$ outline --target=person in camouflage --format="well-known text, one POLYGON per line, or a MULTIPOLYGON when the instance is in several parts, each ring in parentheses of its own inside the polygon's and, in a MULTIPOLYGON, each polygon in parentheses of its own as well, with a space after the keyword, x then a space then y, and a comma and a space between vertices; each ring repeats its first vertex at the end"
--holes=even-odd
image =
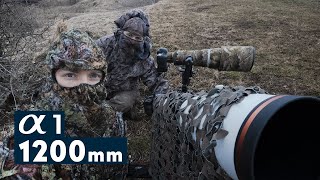
MULTIPOLYGON (((47 53, 46 59, 50 71, 52 75, 47 79, 39 95, 39 99, 35 100, 34 104, 22 107, 23 110, 50 110, 54 111, 61 110, 65 112, 65 135, 69 137, 100 137, 121 136, 124 131, 117 120, 115 110, 110 106, 106 102, 107 93, 103 83, 106 72, 106 63, 102 52, 95 42, 89 35, 78 30, 69 30, 71 31, 62 32, 52 45, 47 53)), ((111 166, 101 165, 34 165, 15 165, 13 159, 13 126, 8 126, 0 136, 0 163, 1 167, 0 178, 15 179, 110 179, 122 179, 126 171, 127 167, 122 165, 115 165, 111 166)))
POLYGON ((168 89, 168 82, 160 75, 157 72, 153 58, 150 57, 151 45, 151 41, 149 33, 149 20, 143 11, 137 10, 133 10, 121 16, 115 22, 117 29, 113 35, 107 35, 95 41, 102 49, 106 57, 106 62, 108 63, 107 74, 105 85, 107 89, 109 104, 120 112, 131 112, 140 95, 138 89, 139 79, 149 88, 153 95, 166 93, 168 89))

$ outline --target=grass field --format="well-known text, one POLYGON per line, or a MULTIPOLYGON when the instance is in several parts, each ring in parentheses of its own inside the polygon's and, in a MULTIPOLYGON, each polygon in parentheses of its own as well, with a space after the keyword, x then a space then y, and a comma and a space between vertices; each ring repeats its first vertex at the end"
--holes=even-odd
POLYGON ((242 0, 238 1, 224 0, 209 1, 211 0, 181 1, 177 0, 175 1, 163 1, 154 7, 150 13, 152 18, 153 26, 152 34, 155 48, 162 46, 169 47, 170 50, 183 49, 202 49, 212 47, 219 47, 225 45, 250 45, 255 47, 257 51, 257 55, 254 67, 251 72, 247 73, 229 72, 222 72, 218 73, 208 69, 203 69, 199 70, 193 82, 193 87, 197 89, 210 88, 210 85, 220 84, 245 85, 258 85, 272 93, 306 95, 320 95, 319 86, 320 88, 320 23, 319 19, 320 15, 320 1, 288 1, 282 0, 278 1, 266 0, 242 0))

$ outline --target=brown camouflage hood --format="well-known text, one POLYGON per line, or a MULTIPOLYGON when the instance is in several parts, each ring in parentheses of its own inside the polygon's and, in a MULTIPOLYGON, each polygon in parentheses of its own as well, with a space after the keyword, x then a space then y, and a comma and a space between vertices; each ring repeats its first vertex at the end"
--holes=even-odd
POLYGON ((136 17, 132 18, 127 21, 126 22, 122 28, 122 30, 133 32, 134 32, 142 36, 149 36, 149 32, 148 34, 149 28, 149 24, 140 18, 139 17, 136 17))
POLYGON ((88 69, 100 70, 104 71, 106 64, 104 60, 104 56, 100 48, 96 45, 94 40, 86 33, 81 32, 78 30, 69 30, 71 31, 64 32, 60 34, 60 38, 58 41, 54 42, 49 51, 47 55, 46 60, 50 69, 56 69, 65 67, 71 69, 88 69))
POLYGON ((123 15, 115 21, 114 21, 118 28, 122 30, 131 31, 133 31, 144 36, 149 36, 149 21, 147 17, 143 11, 138 10, 134 10, 132 11, 127 13, 123 15))
POLYGON ((125 62, 127 64, 132 64, 140 60, 145 60, 150 56, 151 44, 151 40, 149 37, 149 21, 146 15, 142 11, 134 10, 127 13, 115 21, 116 26, 117 25, 118 29, 115 35, 117 45, 115 55, 116 57, 120 57, 120 60, 125 62), (142 39, 141 40, 137 40, 131 36, 125 35, 125 32, 129 32, 138 36, 142 39))
POLYGON ((106 98, 106 91, 102 83, 100 83, 93 85, 82 84, 78 86, 70 88, 61 87, 55 80, 54 75, 55 70, 62 68, 66 68, 70 70, 84 69, 87 70, 99 70, 106 74, 106 63, 104 59, 105 57, 100 49, 95 42, 87 33, 72 29, 68 31, 60 33, 59 39, 54 42, 47 54, 46 60, 48 67, 52 73, 52 77, 48 77, 47 81, 44 86, 42 90, 44 94, 51 94, 50 97, 55 99, 53 104, 57 104, 57 102, 68 102, 74 104, 88 105, 94 103, 99 103, 106 98))

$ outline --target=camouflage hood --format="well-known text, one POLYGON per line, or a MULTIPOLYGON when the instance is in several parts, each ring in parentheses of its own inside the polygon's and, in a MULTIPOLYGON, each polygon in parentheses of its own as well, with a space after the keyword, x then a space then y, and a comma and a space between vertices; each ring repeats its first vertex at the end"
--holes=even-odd
POLYGON ((53 44, 47 53, 46 60, 48 67, 52 74, 48 76, 42 88, 38 98, 30 109, 39 110, 43 110, 64 111, 66 116, 66 128, 76 129, 69 134, 76 134, 80 136, 101 136, 106 133, 111 126, 110 124, 112 120, 108 121, 107 122, 109 115, 103 103, 106 98, 107 93, 103 83, 105 77, 98 83, 94 85, 83 84, 73 87, 64 87, 58 84, 55 78, 55 71, 61 68, 74 71, 81 70, 98 70, 105 73, 106 70, 104 56, 101 50, 87 33, 76 30, 71 30, 60 33, 59 38, 53 44))
POLYGON ((127 64, 132 64, 138 61, 147 59, 150 55, 151 47, 152 47, 151 43, 151 39, 149 37, 149 21, 146 15, 141 11, 134 10, 127 13, 116 20, 115 23, 117 25, 118 29, 115 34, 116 42, 117 46, 115 49, 115 57, 119 57, 118 60, 127 64))
POLYGON ((61 86, 56 82, 54 73, 57 69, 61 68, 65 68, 71 70, 76 70, 80 69, 87 70, 98 70, 106 74, 106 63, 104 59, 105 58, 100 48, 96 44, 94 40, 86 33, 78 30, 69 30, 71 31, 62 32, 57 40, 53 44, 47 54, 46 58, 46 62, 51 73, 51 77, 48 77, 46 82, 42 89, 43 94, 49 98, 53 107, 60 109, 58 104, 65 102, 76 104, 88 105, 94 103, 99 103, 106 98, 106 91, 103 85, 104 76, 101 82, 95 85, 82 84, 78 86, 70 88, 66 88, 61 86))
POLYGON ((96 45, 94 41, 87 33, 83 33, 78 30, 72 30, 65 32, 61 33, 58 41, 54 42, 49 51, 47 55, 46 60, 50 69, 64 68, 65 67, 71 69, 89 69, 105 71, 106 64, 104 60, 104 56, 100 48, 96 45))
POLYGON ((121 16, 115 21, 114 21, 118 28, 122 30, 133 31, 143 36, 149 36, 149 21, 147 17, 144 13, 143 11, 138 10, 134 10, 132 11, 127 13, 121 16))

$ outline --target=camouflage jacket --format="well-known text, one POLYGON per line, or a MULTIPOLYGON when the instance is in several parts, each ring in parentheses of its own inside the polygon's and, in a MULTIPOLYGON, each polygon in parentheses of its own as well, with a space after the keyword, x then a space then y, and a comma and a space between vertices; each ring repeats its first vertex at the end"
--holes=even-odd
POLYGON ((108 64, 106 82, 106 87, 108 92, 108 96, 121 91, 137 90, 139 79, 155 94, 159 94, 166 93, 168 89, 168 82, 162 76, 158 76, 154 61, 152 57, 142 60, 136 61, 123 50, 117 46, 118 43, 114 35, 107 35, 97 40, 96 42, 102 49, 106 58, 108 64))

